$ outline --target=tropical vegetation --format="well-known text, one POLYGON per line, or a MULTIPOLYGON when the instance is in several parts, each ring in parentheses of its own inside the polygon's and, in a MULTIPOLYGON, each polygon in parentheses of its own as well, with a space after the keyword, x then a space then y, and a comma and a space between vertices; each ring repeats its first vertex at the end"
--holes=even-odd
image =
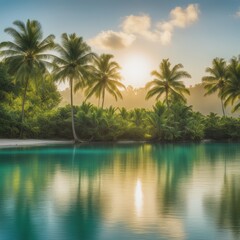
POLYGON ((102 103, 101 106, 103 109, 104 105, 105 95, 106 91, 112 95, 117 101, 118 97, 122 99, 122 95, 120 89, 118 88, 125 88, 125 86, 120 82, 121 78, 120 71, 119 73, 120 68, 119 64, 116 62, 110 60, 115 56, 108 54, 103 54, 98 57, 94 58, 94 61, 92 69, 91 74, 89 74, 92 79, 92 80, 88 85, 86 91, 86 99, 87 99, 94 95, 99 99, 98 108, 100 104, 100 99, 102 99, 102 103))
POLYGON ((204 139, 224 140, 229 139, 240 139, 240 118, 226 116, 225 109, 229 104, 236 115, 240 109, 240 59, 232 58, 229 62, 220 58, 214 58, 211 67, 206 68, 207 75, 202 79, 206 95, 217 93, 222 105, 223 116, 212 113, 206 116, 193 110, 192 106, 187 105, 186 96, 190 92, 181 80, 191 77, 189 73, 183 69, 183 64, 172 65, 169 59, 163 59, 159 65, 159 69, 152 72, 153 79, 146 86, 147 90, 146 99, 156 97, 156 101, 152 109, 138 108, 131 109, 110 107, 104 106, 106 93, 110 95, 116 100, 121 99, 124 86, 121 82, 120 65, 114 60, 114 56, 109 54, 103 54, 99 56, 95 54, 83 39, 75 34, 62 33, 61 44, 55 43, 53 34, 43 38, 42 28, 39 22, 28 20, 26 24, 20 21, 14 21, 14 28, 8 28, 4 31, 12 36, 12 41, 0 42, 0 137, 15 138, 19 137, 26 138, 71 139, 77 142, 88 141, 117 141, 121 140, 150 141, 164 142, 169 141, 198 141, 204 139), (70 90, 70 104, 60 107, 61 95, 57 87, 57 83, 68 82, 70 90), (73 98, 74 93, 80 90, 85 99, 80 105, 74 105, 73 98), (98 100, 98 106, 93 105, 88 100, 95 96, 98 100))
POLYGON ((25 123, 24 121, 25 115, 25 104, 27 95, 27 91, 31 83, 35 83, 37 87, 41 84, 44 79, 42 77, 47 71, 47 66, 51 65, 51 61, 47 61, 52 57, 48 52, 49 50, 53 49, 54 45, 54 35, 50 35, 43 39, 43 35, 41 26, 39 22, 34 20, 32 21, 28 20, 26 24, 21 21, 16 21, 13 23, 17 29, 10 27, 5 29, 5 32, 9 34, 13 39, 13 41, 8 41, 0 43, 1 52, 1 56, 4 56, 4 60, 8 68, 9 73, 23 86, 21 90, 22 99, 21 114, 21 127, 20 136, 22 136, 25 123))
POLYGON ((211 74, 202 78, 206 92, 206 96, 213 93, 218 92, 218 96, 221 101, 223 116, 225 116, 225 112, 224 108, 229 104, 233 105, 236 104, 231 111, 236 112, 240 107, 240 63, 239 59, 235 58, 231 59, 228 65, 225 60, 221 58, 215 58, 212 62, 212 67, 206 68, 206 72, 211 74))
POLYGON ((225 116, 225 111, 223 101, 224 100, 223 93, 225 88, 227 77, 227 66, 226 62, 223 58, 219 59, 220 58, 214 58, 212 62, 212 68, 210 67, 206 68, 206 72, 210 74, 209 76, 206 76, 202 78, 203 82, 204 82, 204 86, 206 90, 206 94, 204 95, 214 94, 212 93, 218 92, 218 96, 220 99, 222 108, 223 116, 225 116))
POLYGON ((84 42, 82 37, 78 37, 75 33, 69 35, 65 33, 62 36, 62 45, 56 43, 56 50, 60 56, 54 56, 54 69, 52 74, 57 81, 63 82, 67 81, 69 82, 70 90, 71 113, 72 129, 73 136, 75 141, 79 141, 75 129, 74 115, 73 102, 73 86, 77 90, 84 87, 89 84, 87 83, 90 67, 90 63, 94 55, 91 51, 90 47, 84 42))
POLYGON ((185 87, 184 83, 179 80, 182 78, 191 78, 190 74, 185 71, 179 69, 183 68, 183 64, 180 64, 175 65, 171 70, 171 64, 168 59, 163 59, 159 67, 159 71, 156 71, 156 70, 151 73, 154 78, 155 76, 155 79, 149 82, 146 87, 150 89, 146 95, 146 99, 148 99, 156 95, 156 100, 159 100, 162 95, 165 94, 164 102, 166 102, 168 109, 169 107, 169 101, 170 97, 175 97, 176 99, 185 100, 184 93, 189 95, 189 90, 185 87))

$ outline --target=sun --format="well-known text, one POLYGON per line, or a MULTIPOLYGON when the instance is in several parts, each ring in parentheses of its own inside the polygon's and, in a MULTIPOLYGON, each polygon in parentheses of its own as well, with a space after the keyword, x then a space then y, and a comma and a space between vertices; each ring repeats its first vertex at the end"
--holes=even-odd
POLYGON ((152 66, 151 62, 149 58, 143 54, 132 54, 124 58, 123 62, 121 65, 122 68, 121 73, 123 78, 123 82, 126 86, 131 85, 134 87, 144 87, 146 83, 150 80, 151 76, 150 74, 152 70, 152 66))

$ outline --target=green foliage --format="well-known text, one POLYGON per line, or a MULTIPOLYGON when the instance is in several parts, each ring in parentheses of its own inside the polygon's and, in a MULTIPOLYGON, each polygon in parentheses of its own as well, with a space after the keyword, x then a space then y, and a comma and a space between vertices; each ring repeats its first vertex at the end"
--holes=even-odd
POLYGON ((79 109, 77 113, 76 124, 78 131, 79 136, 84 139, 89 139, 97 141, 113 141, 118 139, 121 134, 123 130, 123 125, 121 119, 115 113, 115 109, 111 107, 107 109, 97 108, 90 105, 83 104, 79 109))
MULTIPOLYGON (((205 117, 200 113, 192 111, 191 107, 179 102, 170 105, 169 109, 163 104, 159 102, 154 106, 152 111, 147 111, 143 109, 137 109, 129 111, 125 110, 120 114, 118 110, 112 107, 104 109, 96 107, 88 103, 84 103, 80 107, 74 106, 74 111, 76 127, 76 131, 79 137, 84 140, 97 141, 137 140, 138 141, 142 140, 163 141, 198 141, 205 138, 210 139, 240 139, 240 120, 235 118, 225 117, 220 117, 213 113, 205 117)), ((71 114, 71 105, 65 107, 44 111, 37 112, 33 115, 29 113, 24 127, 25 133, 24 137, 55 139, 72 139, 71 114)), ((20 131, 19 120, 19 111, 7 111, 2 106, 0 109, 0 137, 16 137, 20 131)))
POLYGON ((233 107, 232 111, 235 112, 240 109, 240 63, 238 59, 234 58, 233 58, 228 66, 228 73, 227 71, 228 77, 226 83, 226 85, 223 92, 223 96, 225 100, 225 106, 229 104, 234 105, 235 102, 237 104, 233 107))
POLYGON ((28 114, 31 113, 34 115, 36 112, 39 113, 44 113, 53 109, 57 107, 60 102, 61 98, 61 96, 57 89, 56 85, 53 81, 51 76, 47 75, 44 80, 42 84, 39 86, 31 85, 27 94, 28 98, 27 102, 26 100, 26 104, 28 107, 28 114))
POLYGON ((178 64, 171 68, 171 64, 168 59, 163 59, 159 67, 159 71, 154 71, 153 70, 152 75, 155 79, 148 83, 146 86, 149 90, 146 96, 146 100, 156 95, 156 100, 159 100, 162 95, 165 95, 164 102, 167 102, 166 103, 169 108, 169 101, 171 96, 175 96, 177 98, 185 100, 184 94, 189 94, 188 90, 185 86, 180 80, 182 78, 190 78, 191 76, 186 71, 180 70, 183 66, 182 64, 178 64))
POLYGON ((71 108, 69 104, 68 106, 67 106, 63 108, 59 108, 56 110, 42 114, 38 117, 36 122, 36 126, 38 126, 38 130, 36 135, 38 138, 55 139, 72 139, 71 117, 71 108))
POLYGON ((89 63, 91 62, 94 55, 91 51, 91 49, 83 39, 82 37, 78 37, 75 33, 71 34, 62 33, 61 40, 62 44, 57 44, 56 49, 59 56, 54 58, 54 69, 53 74, 56 80, 60 82, 66 82, 73 83, 74 82, 78 89, 83 87, 87 83, 86 81, 89 75, 90 68, 89 63))
POLYGON ((11 75, 15 77, 16 81, 19 82, 23 89, 22 94, 22 101, 21 120, 22 128, 20 132, 21 137, 23 136, 23 132, 25 123, 25 106, 26 94, 28 89, 31 82, 37 83, 42 80, 42 76, 46 73, 48 67, 52 63, 47 59, 51 59, 53 56, 47 53, 49 50, 53 49, 54 45, 54 36, 50 35, 44 39, 43 38, 42 30, 41 26, 39 22, 35 20, 27 20, 26 24, 20 21, 16 21, 13 23, 15 28, 6 28, 5 31, 7 33, 13 38, 13 41, 8 41, 0 43, 1 54, 4 58, 5 63, 7 64, 8 70, 11 75))
POLYGON ((78 37, 75 33, 69 35, 65 33, 61 37, 62 45, 57 44, 56 46, 57 52, 58 50, 59 57, 55 57, 54 62, 55 68, 54 66, 53 75, 56 80, 62 82, 68 81, 70 86, 70 91, 71 113, 72 129, 73 137, 75 141, 79 141, 75 130, 75 126, 73 110, 73 86, 76 91, 84 87, 88 84, 88 81, 90 73, 91 66, 88 64, 91 62, 94 55, 91 51, 91 48, 84 42, 82 37, 78 37))
MULTIPOLYGON (((163 102, 157 102, 151 111, 141 108, 130 109, 109 107, 103 110, 105 91, 117 99, 123 97, 120 88, 125 87, 120 81, 119 64, 112 60, 113 56, 108 54, 103 54, 98 57, 82 39, 75 34, 62 34, 62 40, 61 45, 53 43, 54 36, 50 35, 43 40, 42 29, 39 22, 27 20, 26 24, 20 21, 14 21, 14 28, 8 28, 4 31, 9 34, 13 40, 0 43, 0 55, 4 58, 0 65, 0 137, 16 138, 21 132, 25 138, 71 139, 78 140, 78 135, 82 140, 101 141, 134 140, 171 141, 198 141, 205 138, 214 139, 240 139, 240 118, 222 117, 212 113, 206 116, 192 110, 192 106, 187 106, 185 96, 189 91, 180 79, 192 77, 184 70, 182 64, 178 64, 172 67, 168 59, 163 59, 157 71, 152 71, 153 81, 147 84, 148 92, 145 99, 155 96, 157 100, 164 97, 163 102), (102 109, 85 102, 80 106, 73 106, 73 91, 86 88, 86 100, 94 95, 102 101, 102 109), (61 98, 53 79, 62 82, 69 82, 71 104, 61 108, 57 108, 61 98), (57 52, 56 57, 48 52, 54 47, 57 52), (53 71, 49 73, 51 66, 53 71)), ((212 63, 212 67, 205 70, 210 75, 203 77, 203 81, 207 95, 217 92, 221 100, 224 114, 224 105, 232 104, 234 112, 240 110, 240 60, 234 57, 229 64, 223 59, 215 58, 212 63)))
POLYGON ((19 114, 20 113, 7 110, 1 103, 0 106, 0 137, 11 138, 13 138, 19 135, 20 124, 19 123, 19 114))
POLYGON ((200 140, 203 138, 204 134, 203 116, 199 113, 192 112, 192 106, 187 106, 182 102, 173 102, 170 106, 168 110, 161 102, 157 102, 153 108, 154 112, 151 112, 148 118, 149 122, 149 127, 150 134, 154 140, 167 141, 175 141, 196 140, 200 140))
POLYGON ((220 140, 229 139, 240 139, 240 121, 239 117, 238 119, 230 117, 220 117, 213 113, 212 113, 207 116, 206 116, 204 121, 205 125, 205 138, 210 139, 220 140))
POLYGON ((102 99, 102 105, 101 103, 102 109, 104 105, 105 95, 106 91, 115 98, 116 101, 119 97, 120 98, 122 99, 122 95, 119 89, 120 88, 125 88, 125 86, 120 82, 121 78, 120 72, 119 74, 120 67, 117 62, 113 61, 112 62, 113 55, 107 54, 103 54, 98 57, 95 57, 94 60, 92 67, 90 76, 91 80, 86 90, 86 99, 87 99, 94 95, 99 99, 99 103, 100 103, 100 99, 102 99))
POLYGON ((202 78, 203 83, 206 90, 206 95, 212 94, 218 91, 218 95, 221 100, 223 114, 225 117, 225 112, 224 107, 230 104, 235 105, 232 110, 233 113, 240 109, 240 64, 239 59, 233 57, 228 65, 224 59, 215 58, 212 63, 212 68, 208 67, 206 70, 210 75, 202 78))
POLYGON ((225 117, 225 112, 223 104, 224 97, 223 93, 226 85, 227 75, 227 65, 225 60, 221 58, 214 58, 212 62, 212 68, 208 67, 207 69, 206 67, 206 72, 210 74, 210 75, 203 77, 202 80, 204 84, 204 87, 206 91, 205 95, 209 95, 214 93, 217 92, 218 94, 219 99, 220 97, 222 108, 223 114, 225 117))
MULTIPOLYGON (((1 78, 0 81, 5 83, 0 86, 8 86, 1 88, 4 93, 4 99, 1 100, 0 107, 0 137, 4 137, 15 138, 19 136, 21 128, 23 131, 22 137, 39 137, 37 133, 41 132, 41 128, 38 124, 38 121, 46 116, 47 121, 48 116, 52 109, 56 108, 60 101, 60 94, 57 90, 56 86, 51 79, 50 76, 46 76, 46 79, 42 85, 37 87, 35 84, 30 84, 26 93, 27 97, 25 105, 25 121, 21 124, 20 116, 21 114, 21 89, 18 84, 13 84, 11 78, 1 78), (4 79, 8 81, 4 82, 4 79)), ((56 138, 53 134, 51 137, 56 138)))
POLYGON ((4 101, 7 101, 8 98, 10 93, 14 91, 14 86, 12 77, 8 74, 7 69, 7 68, 6 64, 2 63, 0 63, 0 103, 4 101))
POLYGON ((119 116, 124 120, 126 120, 128 117, 128 112, 126 108, 123 107, 119 109, 119 116))
POLYGON ((218 95, 221 99, 223 91, 223 90, 226 83, 227 73, 227 65, 225 60, 221 58, 214 58, 212 62, 212 68, 208 67, 207 69, 206 67, 206 72, 210 74, 209 76, 206 76, 202 78, 202 79, 204 83, 204 87, 206 90, 206 95, 213 94, 211 93, 218 92, 218 95))

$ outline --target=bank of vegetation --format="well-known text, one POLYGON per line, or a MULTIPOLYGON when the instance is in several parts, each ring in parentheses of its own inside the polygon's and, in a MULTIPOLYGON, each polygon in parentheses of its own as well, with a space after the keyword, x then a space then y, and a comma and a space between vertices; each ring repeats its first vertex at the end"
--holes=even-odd
MULTIPOLYGON (((195 141, 203 139, 213 139, 220 140, 240 138, 240 119, 227 116, 224 109, 227 105, 231 106, 233 112, 238 113, 240 109, 240 60, 234 56, 229 62, 221 58, 214 58, 211 66, 206 69, 206 75, 202 78, 206 95, 217 93, 222 110, 222 116, 212 113, 206 116, 198 112, 194 112, 191 106, 186 105, 186 95, 190 93, 181 80, 191 77, 181 64, 172 66, 169 59, 163 59, 160 63, 158 69, 154 70, 149 77, 150 81, 146 86, 147 90, 146 99, 152 98, 156 99, 156 103, 151 110, 140 108, 129 110, 123 108, 105 107, 105 97, 108 92, 115 100, 122 99, 122 91, 125 87, 121 82, 120 67, 111 54, 96 55, 83 39, 75 34, 62 34, 60 43, 55 42, 53 34, 44 38, 40 23, 34 20, 25 22, 15 21, 13 27, 5 29, 11 40, 0 43, 0 137, 17 138, 73 139, 78 142, 85 141, 147 140, 152 141, 195 141), (64 107, 59 107, 61 96, 57 89, 56 84, 62 82, 68 82, 70 91, 70 104, 64 107), (80 106, 75 106, 73 100, 73 93, 80 91, 86 98, 80 106), (97 106, 93 105, 87 101, 95 96, 99 101, 97 106)), ((201 104, 208 104, 206 101, 201 104)))

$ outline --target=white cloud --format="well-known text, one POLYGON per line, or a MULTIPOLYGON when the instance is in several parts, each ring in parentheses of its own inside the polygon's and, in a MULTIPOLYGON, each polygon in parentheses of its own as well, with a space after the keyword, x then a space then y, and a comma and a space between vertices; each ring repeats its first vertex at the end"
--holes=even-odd
POLYGON ((177 7, 170 11, 170 19, 169 21, 161 22, 157 23, 157 27, 159 30, 161 34, 161 40, 163 44, 167 44, 170 43, 173 34, 174 28, 185 28, 190 25, 194 23, 198 20, 200 11, 198 5, 196 4, 190 4, 184 9, 180 7, 177 7))
POLYGON ((151 19, 149 16, 145 15, 135 16, 136 15, 132 15, 125 17, 125 18, 121 26, 124 32, 131 33, 139 33, 148 31, 151 27, 151 19))
MULTIPOLYGON (((198 20, 200 11, 198 4, 190 4, 185 8, 177 7, 171 10, 169 16, 169 20, 160 22, 158 22, 154 28, 152 25, 152 21, 150 16, 144 14, 140 15, 134 15, 126 16, 120 26, 121 26, 122 31, 118 32, 110 31, 106 31, 99 34, 93 39, 90 42, 90 44, 103 48, 108 49, 119 49, 130 46, 138 36, 149 41, 158 42, 164 45, 170 43, 172 38, 173 34, 175 28, 185 28, 194 23, 198 20)), ((239 18, 240 16, 240 10, 239 12, 239 18)))
POLYGON ((199 12, 199 8, 197 4, 191 4, 185 9, 184 9, 180 7, 176 7, 175 9, 171 10, 170 14, 171 18, 170 23, 175 26, 183 28, 193 23, 198 20, 199 12))
POLYGON ((170 31, 164 31, 160 33, 160 40, 163 45, 169 44, 171 42, 172 36, 172 32, 170 31))
POLYGON ((96 36, 96 37, 90 40, 89 39, 89 44, 92 45, 93 45, 99 48, 108 49, 121 49, 129 46, 134 42, 136 37, 132 34, 130 34, 122 32, 118 32, 110 31, 111 30, 102 32, 96 36))
POLYGON ((159 37, 157 32, 155 31, 151 31, 151 27, 152 23, 151 22, 151 18, 147 15, 137 15, 139 16, 133 15, 132 15, 125 17, 125 18, 121 26, 123 31, 127 33, 129 33, 144 37, 145 38, 148 40, 153 41, 158 41, 158 39, 159 37))
POLYGON ((156 26, 158 30, 159 41, 164 45, 166 45, 170 43, 172 38, 174 27, 172 23, 170 22, 158 22, 156 26))
POLYGON ((164 22, 161 22, 157 23, 157 28, 161 29, 163 31, 171 31, 172 32, 174 28, 174 25, 170 22, 166 22, 168 21, 164 22))

